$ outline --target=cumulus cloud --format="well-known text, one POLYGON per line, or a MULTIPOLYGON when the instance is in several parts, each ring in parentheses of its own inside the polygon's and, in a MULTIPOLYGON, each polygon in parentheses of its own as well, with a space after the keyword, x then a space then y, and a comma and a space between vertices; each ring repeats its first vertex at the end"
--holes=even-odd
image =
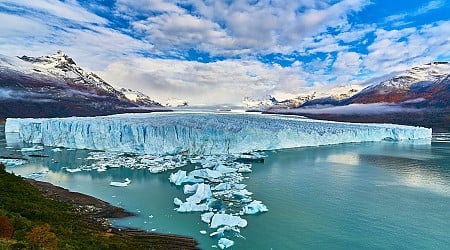
POLYGON ((368 54, 364 57, 363 64, 370 71, 375 72, 379 75, 386 74, 391 72, 404 70, 412 66, 427 63, 440 56, 446 58, 450 58, 450 44, 450 21, 444 21, 433 24, 420 26, 416 28, 408 28, 393 30, 377 29, 375 33, 376 38, 368 47, 368 54))
POLYGON ((245 96, 262 96, 273 93, 284 94, 288 92, 298 92, 306 86, 306 82, 298 77, 297 72, 291 68, 284 68, 277 66, 266 65, 258 61, 242 60, 228 60, 208 63, 204 63, 173 60, 136 58, 131 60, 116 62, 110 65, 103 71, 97 73, 105 79, 113 83, 117 86, 126 86, 146 93, 159 101, 164 102, 168 99, 174 97, 186 100, 191 103, 203 104, 218 103, 229 103, 233 104, 240 103, 245 96))
POLYGON ((414 17, 422 15, 434 10, 438 9, 444 6, 445 6, 446 2, 445 0, 431 0, 433 1, 429 1, 426 5, 422 6, 411 12, 409 12, 398 14, 388 16, 384 19, 388 22, 393 22, 395 26, 399 26, 406 23, 401 21, 408 17, 414 17))
POLYGON ((21 55, 39 56, 52 53, 60 49, 73 57, 78 64, 99 72, 104 78, 116 86, 128 86, 144 92, 161 101, 171 97, 185 98, 191 102, 237 103, 245 96, 262 96, 270 94, 282 99, 334 85, 362 82, 368 78, 377 79, 388 74, 437 59, 446 60, 450 59, 450 21, 433 21, 426 25, 400 28, 394 28, 386 22, 409 21, 412 17, 425 14, 442 7, 445 1, 441 0, 430 1, 408 13, 397 13, 379 23, 356 23, 361 17, 353 18, 370 5, 377 5, 373 0, 325 0, 321 1, 307 0, 237 1, 219 0, 215 1, 199 0, 125 0, 92 2, 44 0, 5 0, 0 2, 0 50, 12 56, 21 55), (213 58, 209 63, 193 62, 189 54, 192 50, 213 58))
POLYGON ((28 13, 31 15, 42 14, 47 15, 49 14, 53 16, 78 22, 89 23, 103 24, 107 23, 107 20, 93 13, 88 11, 82 7, 75 1, 67 1, 63 2, 56 0, 12 0, 3 0, 0 4, 0 6, 6 9, 14 11, 18 11, 28 13))

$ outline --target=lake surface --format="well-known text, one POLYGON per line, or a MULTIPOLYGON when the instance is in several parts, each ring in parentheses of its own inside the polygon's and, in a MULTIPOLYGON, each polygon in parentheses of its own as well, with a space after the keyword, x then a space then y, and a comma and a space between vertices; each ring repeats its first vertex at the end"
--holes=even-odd
MULTIPOLYGON (((248 226, 240 230, 243 238, 229 238, 236 242, 232 249, 426 249, 445 249, 450 245, 450 136, 445 134, 435 135, 431 145, 419 145, 389 142, 346 144, 265 152, 265 163, 253 163, 253 172, 248 174, 243 182, 253 194, 253 199, 260 200, 268 207, 269 212, 243 216, 248 222, 248 226)), ((63 168, 76 168, 86 163, 90 151, 64 149, 60 152, 55 152, 48 148, 38 152, 21 152, 16 150, 28 145, 6 145, 2 126, 0 126, 0 156, 23 157, 29 162, 23 166, 9 167, 8 171, 24 176, 30 176, 35 173, 34 177, 74 191, 89 194, 139 214, 140 216, 112 221, 115 225, 139 228, 151 231, 188 235, 197 239, 202 249, 208 249, 217 244, 217 239, 210 238, 208 234, 215 231, 199 219, 200 213, 179 213, 174 210, 173 197, 184 197, 182 188, 168 182, 169 175, 177 169, 155 175, 146 170, 133 170, 125 168, 110 168, 106 172, 86 171, 70 173, 63 168), (109 186, 110 181, 122 181, 126 177, 133 181, 128 187, 122 188, 109 186), (49 157, 29 157, 32 153, 44 155, 49 157), (207 230, 207 235, 200 234, 200 230, 207 230)))

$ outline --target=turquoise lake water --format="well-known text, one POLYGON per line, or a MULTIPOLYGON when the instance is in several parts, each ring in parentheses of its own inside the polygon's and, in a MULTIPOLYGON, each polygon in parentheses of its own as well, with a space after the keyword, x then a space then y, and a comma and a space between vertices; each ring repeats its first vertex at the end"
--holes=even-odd
MULTIPOLYGON (((345 144, 274 151, 266 152, 265 163, 253 163, 253 172, 248 174, 243 182, 256 200, 260 200, 270 209, 266 213, 242 216, 248 221, 248 226, 241 230, 242 238, 229 238, 236 242, 232 249, 448 249, 450 245, 450 142, 450 136, 444 134, 436 136, 431 145, 418 145, 390 142, 345 144)), ((170 173, 178 170, 157 174, 153 174, 146 170, 134 170, 123 168, 112 168, 105 172, 87 171, 72 173, 65 171, 64 167, 75 168, 87 162, 88 150, 64 150, 55 153, 49 147, 38 153, 49 157, 29 157, 29 153, 17 152, 23 145, 6 145, 2 127, 0 127, 0 156, 22 157, 28 160, 27 164, 7 169, 24 177, 36 172, 49 171, 37 178, 74 191, 89 194, 134 212, 140 216, 113 221, 115 225, 139 228, 151 231, 188 235, 197 239, 202 249, 210 249, 218 240, 199 233, 202 229, 209 233, 215 231, 200 220, 200 213, 182 214, 174 211, 173 197, 184 197, 182 188, 169 183, 168 178, 170 173), (108 186, 110 181, 119 181, 129 177, 133 182, 126 188, 108 186)))

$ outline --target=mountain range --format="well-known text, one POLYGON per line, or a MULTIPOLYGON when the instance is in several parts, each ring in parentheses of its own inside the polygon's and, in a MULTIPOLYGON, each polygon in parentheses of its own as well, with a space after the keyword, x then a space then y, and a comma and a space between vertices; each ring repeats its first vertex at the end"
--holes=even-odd
POLYGON ((305 99, 303 96, 297 99, 282 101, 266 109, 266 113, 277 113, 303 115, 312 118, 338 121, 392 123, 432 127, 439 130, 449 130, 450 126, 450 62, 433 62, 423 65, 414 67, 408 70, 401 72, 386 80, 369 86, 359 91, 351 86, 339 88, 343 90, 348 89, 348 96, 342 95, 337 95, 331 90, 327 96, 305 99), (299 104, 298 99, 304 100, 299 104))
POLYGON ((104 115, 131 112, 149 112, 162 109, 161 105, 142 93, 128 89, 116 89, 95 74, 80 67, 68 56, 59 50, 56 54, 39 57, 9 57, 0 55, 0 119, 11 117, 59 117, 104 115))
MULTIPOLYGON (((450 62, 433 62, 400 72, 385 80, 368 86, 364 88, 359 85, 340 86, 321 91, 305 94, 289 100, 279 101, 269 95, 261 99, 245 98, 243 102, 245 108, 264 112, 301 115, 317 119, 357 122, 381 122, 423 126, 450 130, 450 62)), ((0 55, 0 119, 11 117, 54 117, 89 116, 136 112, 170 111, 145 94, 126 88, 116 89, 95 74, 77 65, 72 58, 58 50, 56 54, 39 57, 9 57, 0 55)))

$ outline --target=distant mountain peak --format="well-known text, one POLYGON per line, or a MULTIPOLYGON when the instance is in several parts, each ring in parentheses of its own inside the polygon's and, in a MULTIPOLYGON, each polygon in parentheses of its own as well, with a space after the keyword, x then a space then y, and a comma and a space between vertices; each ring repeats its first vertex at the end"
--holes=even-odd
POLYGON ((74 60, 62 51, 58 51, 54 54, 37 57, 23 56, 15 58, 0 55, 0 90, 8 94, 0 97, 0 117, 50 117, 99 115, 129 112, 148 112, 161 105, 140 92, 130 90, 120 91, 116 89, 94 73, 77 65, 74 60), (131 93, 136 97, 130 99, 131 93))

